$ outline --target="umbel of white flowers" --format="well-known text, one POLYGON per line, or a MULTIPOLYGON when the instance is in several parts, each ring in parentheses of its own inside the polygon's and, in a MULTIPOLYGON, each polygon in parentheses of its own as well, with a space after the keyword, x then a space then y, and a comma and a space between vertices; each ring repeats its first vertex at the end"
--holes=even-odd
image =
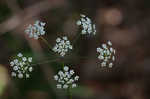
POLYGON ((82 14, 80 15, 81 17, 77 22, 76 24, 79 26, 83 27, 82 28, 81 34, 85 35, 86 34, 91 34, 95 35, 96 33, 96 27, 94 23, 93 25, 91 19, 82 14))
POLYGON ((113 61, 115 61, 115 50, 116 49, 112 48, 112 44, 109 40, 107 43, 108 44, 102 44, 102 48, 98 47, 97 50, 97 51, 99 54, 98 59, 101 60, 101 67, 104 67, 109 66, 107 67, 112 68, 113 64, 113 61))
POLYGON ((55 52, 56 52, 62 56, 66 55, 66 51, 67 53, 69 49, 72 50, 73 48, 71 44, 70 43, 70 42, 66 36, 64 36, 64 38, 63 36, 61 40, 61 38, 57 38, 56 40, 56 44, 53 48, 52 50, 55 52))
POLYGON ((36 21, 35 22, 32 26, 31 24, 26 28, 25 32, 29 37, 30 38, 38 39, 40 35, 41 36, 45 34, 45 32, 44 27, 46 23, 42 22, 41 22, 38 20, 36 21))
POLYGON ((17 59, 12 60, 10 63, 10 65, 12 68, 11 76, 13 77, 17 77, 21 79, 22 78, 29 78, 30 77, 29 73, 33 71, 33 67, 31 66, 30 65, 31 61, 32 63, 32 57, 27 57, 23 56, 23 54, 22 53, 18 53, 17 57, 15 58, 17 59))
POLYGON ((74 76, 74 72, 75 74, 74 70, 69 70, 69 67, 68 66, 64 66, 64 67, 62 71, 60 70, 57 75, 54 76, 54 80, 55 80, 59 83, 55 86, 59 89, 64 89, 73 88, 77 87, 76 81, 80 80, 79 79, 79 76, 74 76))

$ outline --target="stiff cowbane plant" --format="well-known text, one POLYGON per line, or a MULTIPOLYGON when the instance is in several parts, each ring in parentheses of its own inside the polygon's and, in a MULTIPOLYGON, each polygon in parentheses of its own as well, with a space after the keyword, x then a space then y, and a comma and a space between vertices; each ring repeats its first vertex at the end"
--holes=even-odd
MULTIPOLYGON (((54 47, 51 47, 47 40, 42 37, 46 34, 45 29, 45 27, 46 23, 38 20, 34 22, 36 23, 30 24, 29 25, 25 30, 25 32, 28 36, 28 37, 36 40, 41 39, 42 39, 47 46, 55 53, 60 55, 63 59, 67 53, 68 52, 71 50, 73 50, 73 42, 71 45, 71 41, 70 41, 67 36, 59 37, 56 39, 56 43, 54 47)), ((74 70, 69 68, 69 66, 64 66, 63 64, 63 68, 60 70, 58 72, 54 77, 54 80, 57 82, 56 87, 59 89, 63 89, 68 90, 68 93, 70 97, 70 99, 72 99, 72 94, 70 90, 73 88, 77 87, 77 81, 79 80, 79 76, 75 75, 75 74, 74 70)), ((12 67, 12 74, 11 72, 12 77, 23 78, 28 78, 30 77, 30 73, 33 71, 32 62, 32 57, 24 57, 22 53, 18 53, 16 58, 10 62, 10 66, 12 67)), ((99 59, 101 63, 101 67, 106 67, 111 68, 113 67, 113 63, 115 60, 115 50, 116 49, 112 48, 112 44, 109 40, 106 44, 102 44, 102 47, 98 47, 97 50, 98 54, 99 52, 98 59, 99 59)), ((79 34, 86 35, 96 35, 96 27, 94 23, 92 22, 90 18, 89 18, 85 15, 81 14, 80 17, 80 18, 76 23, 81 29, 81 33, 79 34)))

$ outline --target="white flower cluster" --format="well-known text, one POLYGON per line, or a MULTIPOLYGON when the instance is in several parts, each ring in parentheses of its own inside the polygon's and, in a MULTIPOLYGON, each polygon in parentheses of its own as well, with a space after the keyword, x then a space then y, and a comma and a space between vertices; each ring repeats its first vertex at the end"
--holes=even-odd
POLYGON ((96 33, 96 28, 95 24, 92 24, 92 22, 90 18, 86 17, 86 16, 81 14, 80 16, 81 16, 80 20, 78 20, 76 24, 79 26, 83 27, 82 28, 81 34, 84 34, 82 35, 87 34, 91 34, 95 35, 96 33))
POLYGON ((11 66, 13 70, 11 74, 12 77, 17 77, 21 79, 22 78, 29 78, 30 77, 29 73, 33 71, 33 67, 31 66, 30 65, 31 61, 32 63, 32 57, 26 57, 22 55, 24 54, 20 53, 17 55, 17 58, 10 62, 10 66, 11 66))
POLYGON ((69 49, 73 49, 72 44, 71 46, 70 42, 66 36, 64 36, 64 38, 63 36, 61 40, 61 38, 57 38, 56 40, 56 44, 53 48, 52 50, 55 52, 59 53, 62 57, 63 56, 66 54, 66 51, 67 53, 69 49))
POLYGON ((69 67, 68 66, 64 66, 63 71, 59 71, 58 74, 54 76, 54 80, 55 80, 59 83, 56 85, 58 89, 60 89, 63 88, 61 89, 73 88, 77 87, 77 84, 75 82, 79 80, 79 76, 74 76, 74 72, 75 74, 74 70, 69 70, 69 67))
POLYGON ((45 34, 45 32, 44 27, 46 23, 41 22, 38 20, 32 25, 30 24, 25 31, 26 34, 30 36, 28 37, 31 38, 38 39, 39 37, 40 36, 45 34))
POLYGON ((112 48, 112 44, 109 40, 107 43, 108 44, 102 44, 102 48, 98 47, 97 50, 98 54, 99 52, 100 54, 98 57, 98 59, 102 61, 101 63, 101 67, 106 67, 108 65, 109 68, 112 68, 113 64, 113 61, 115 61, 115 49, 112 48))

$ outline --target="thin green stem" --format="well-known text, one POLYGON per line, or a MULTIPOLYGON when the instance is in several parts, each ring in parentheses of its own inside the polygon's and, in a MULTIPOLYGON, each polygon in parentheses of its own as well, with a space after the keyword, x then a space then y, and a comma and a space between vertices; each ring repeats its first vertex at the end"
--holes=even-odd
POLYGON ((69 86, 68 91, 69 99, 72 99, 72 94, 70 89, 71 89, 69 86))
POLYGON ((50 60, 44 61, 36 64, 32 64, 29 66, 40 65, 45 64, 57 61, 58 60, 60 59, 52 59, 54 60, 50 60))
POLYGON ((47 46, 52 50, 52 48, 49 44, 47 40, 42 37, 40 37, 47 46))
POLYGON ((63 65, 63 69, 64 67, 64 62, 62 63, 63 65))

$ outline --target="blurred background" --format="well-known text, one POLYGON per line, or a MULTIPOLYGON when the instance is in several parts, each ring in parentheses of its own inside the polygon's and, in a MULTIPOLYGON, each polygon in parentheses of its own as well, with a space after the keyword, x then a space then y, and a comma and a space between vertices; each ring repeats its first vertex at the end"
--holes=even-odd
POLYGON ((150 97, 150 47, 149 45, 150 41, 150 1, 148 0, 0 0, 0 70, 0 99, 67 99, 67 95, 65 91, 56 89, 56 83, 53 79, 53 75, 60 69, 63 62, 67 65, 72 67, 80 77, 79 83, 79 87, 72 89, 73 99, 149 99, 150 97), (65 35, 74 43, 74 49, 64 58, 59 58, 55 56, 41 40, 36 40, 30 39, 25 35, 24 31, 28 24, 34 23, 36 19, 47 23, 45 28, 46 34, 43 38, 47 39, 50 45, 54 47, 56 38, 65 35), (34 71, 29 79, 17 79, 10 77, 11 69, 9 65, 12 56, 16 55, 19 51, 29 56, 33 56, 35 65, 34 66, 34 71), (116 50, 116 60, 112 69, 105 69, 101 68, 97 58, 96 48, 108 40, 110 40, 113 44, 113 46, 116 50), (80 32, 79 28, 76 26, 76 22, 79 18, 79 14, 86 14, 96 24, 97 34, 96 36, 86 35, 88 36, 81 36, 76 40, 77 36, 80 32))

